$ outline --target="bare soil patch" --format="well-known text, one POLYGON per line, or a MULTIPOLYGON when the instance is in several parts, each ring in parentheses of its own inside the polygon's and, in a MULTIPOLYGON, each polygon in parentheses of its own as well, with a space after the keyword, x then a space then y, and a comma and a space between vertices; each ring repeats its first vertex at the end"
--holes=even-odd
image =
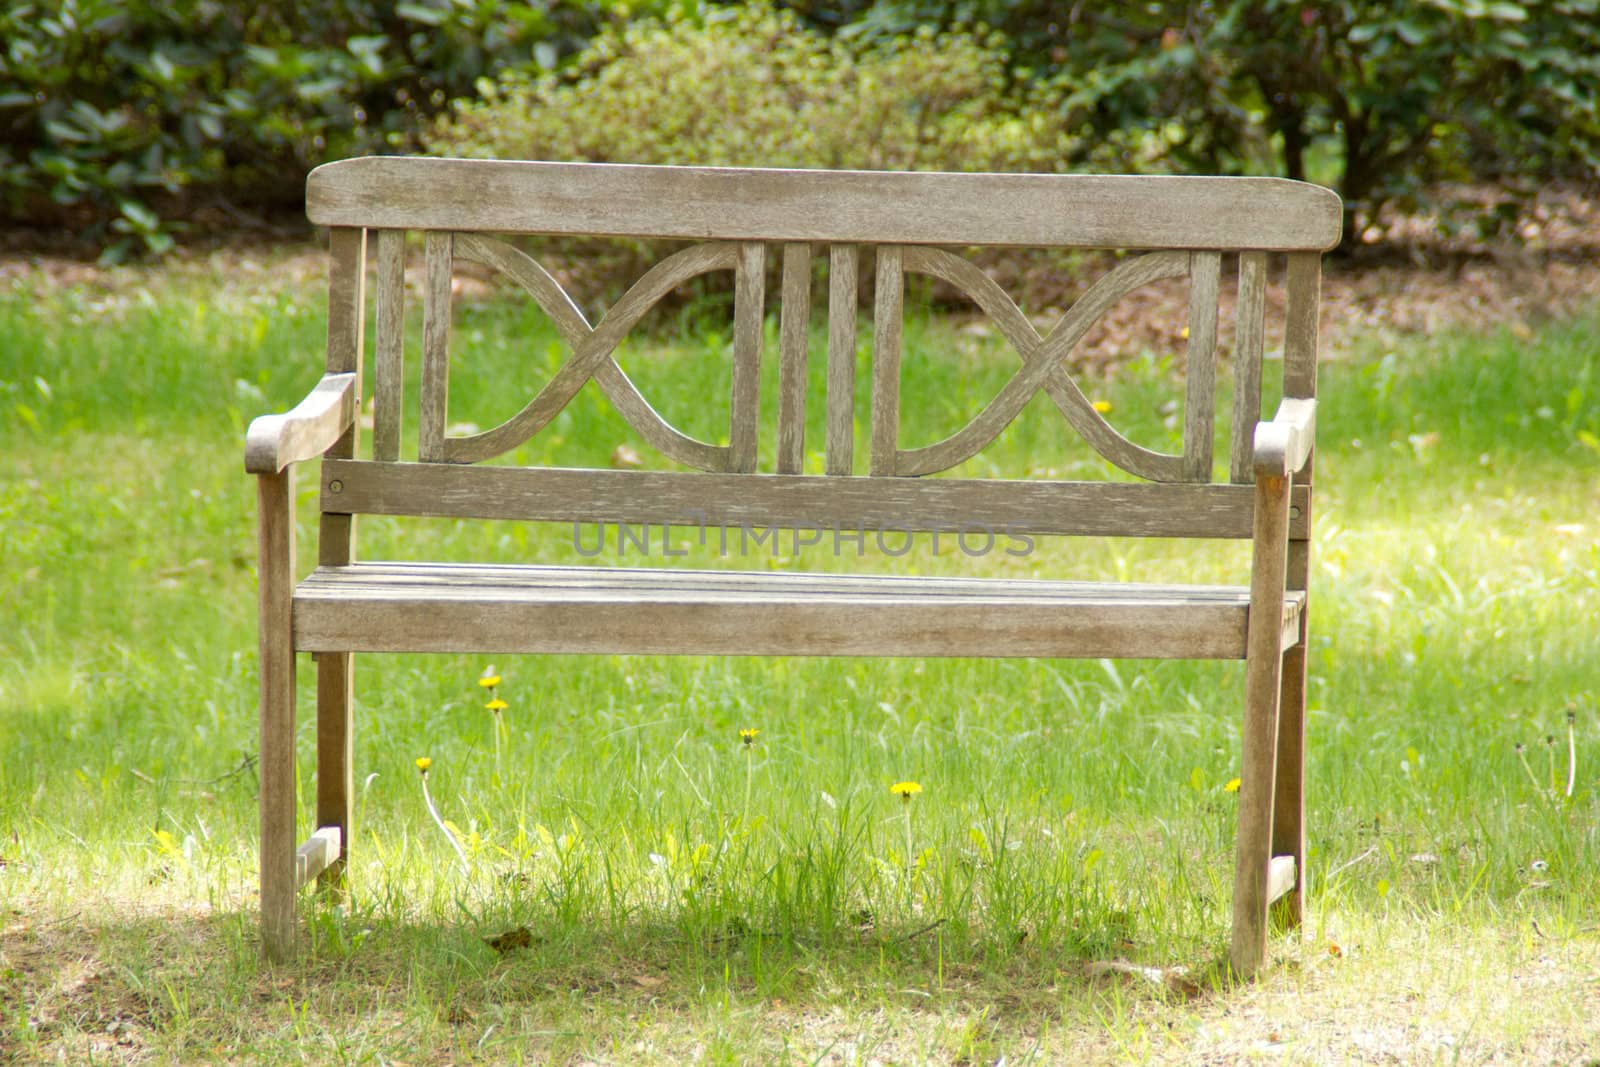
MULTIPOLYGON (((1437 220, 1424 216, 1390 215, 1366 233, 1372 243, 1354 254, 1326 260, 1323 288, 1322 340, 1326 357, 1334 358, 1397 338, 1452 330, 1505 331, 1527 338, 1546 321, 1568 317, 1600 303, 1600 200, 1568 191, 1543 196, 1514 228, 1513 236, 1492 243, 1444 232, 1437 220)), ((324 275, 323 252, 313 241, 182 247, 160 264, 107 267, 61 255, 0 250, 0 286, 27 285, 124 298, 188 277, 226 277, 241 292, 315 286, 324 275)), ((1090 373, 1110 374, 1120 364, 1145 352, 1183 357, 1187 306, 1187 283, 1177 280, 1151 285, 1129 296, 1108 313, 1079 347, 1078 363, 1090 373)), ((1055 323, 1076 298, 1111 265, 1110 259, 1086 259, 1070 267, 1040 258, 1023 260, 988 261, 991 275, 1026 309, 1042 333, 1055 323)), ((458 264, 457 296, 482 300, 507 290, 474 264, 458 264)), ((1219 339, 1223 355, 1231 354, 1237 270, 1225 259, 1219 339)), ((993 329, 960 294, 936 291, 934 297, 979 337, 993 329)), ((1275 284, 1268 290, 1269 348, 1281 342, 1282 293, 1275 284)), ((420 296, 421 254, 406 274, 420 296)), ((586 286, 570 286, 581 297, 586 286)), ((552 262, 558 276, 569 275, 552 262)))

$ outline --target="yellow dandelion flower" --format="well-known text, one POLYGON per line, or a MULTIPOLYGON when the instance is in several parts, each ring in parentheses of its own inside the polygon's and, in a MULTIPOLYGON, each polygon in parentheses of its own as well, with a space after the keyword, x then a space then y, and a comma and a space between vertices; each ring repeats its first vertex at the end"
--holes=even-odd
POLYGON ((1238 777, 1234 777, 1227 782, 1223 787, 1225 791, 1232 793, 1238 792, 1241 786, 1241 779, 1238 777))
POLYGON ((759 728, 743 728, 739 730, 739 736, 742 742, 747 746, 753 744, 760 732, 759 728))
POLYGON ((901 797, 903 801, 908 801, 914 795, 921 792, 924 788, 914 780, 894 783, 890 788, 891 793, 901 797))
POLYGON ((486 709, 496 712, 502 711, 509 707, 508 703, 501 699, 496 697, 485 704, 486 709))
POLYGON ((487 674, 482 676, 478 680, 478 684, 482 687, 491 689, 498 686, 502 680, 500 676, 492 674, 487 674))
POLYGON ((415 764, 420 773, 425 775, 431 767, 431 758, 427 757, 420 757, 415 760, 415 764))
POLYGON ((1180 330, 1180 338, 1184 339, 1188 339, 1190 335, 1190 331, 1187 325, 1180 330))
POLYGON ((1113 406, 1111 402, 1103 399, 1096 399, 1091 405, 1094 411, 1103 415, 1109 413, 1113 410, 1113 406))

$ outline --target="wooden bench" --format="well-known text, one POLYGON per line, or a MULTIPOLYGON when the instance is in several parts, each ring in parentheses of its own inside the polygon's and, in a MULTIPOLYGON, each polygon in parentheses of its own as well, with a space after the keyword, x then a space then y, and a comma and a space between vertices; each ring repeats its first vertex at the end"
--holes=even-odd
POLYGON ((308 181, 308 217, 331 230, 327 375, 294 411, 257 419, 248 430, 246 469, 259 477, 262 931, 268 957, 293 955, 296 889, 315 879, 341 886, 352 833, 352 654, 384 652, 1233 658, 1247 661, 1231 962, 1241 976, 1262 966, 1272 902, 1285 925, 1298 925, 1303 904, 1306 594, 1321 253, 1339 240, 1341 202, 1321 188, 1277 179, 856 173, 369 158, 324 165, 308 181), (358 514, 605 523, 949 530, 974 521, 1035 535, 1251 539, 1249 585, 1210 587, 939 577, 356 562, 358 514), (1135 288, 1163 278, 1189 279, 1182 453, 1154 453, 1122 437, 1076 385, 1064 361, 1102 313, 1135 288), (446 432, 454 261, 471 260, 510 277, 548 314, 572 351, 543 388, 503 425, 464 437, 446 432), (928 447, 901 448, 902 303, 906 273, 929 275, 971 296, 1015 349, 1022 366, 962 430, 928 447), (612 359, 615 348, 652 304, 691 278, 716 270, 734 275, 730 424, 726 445, 697 440, 666 424, 612 359), (592 380, 646 443, 689 471, 583 470, 474 465, 512 450, 539 432, 592 380), (594 326, 536 261, 496 234, 623 236, 697 241, 657 263, 594 326), (1138 482, 932 478, 981 452, 1040 390, 1091 448, 1138 482), (958 251, 973 246, 1110 249, 1128 252, 1043 337, 999 286, 958 251), (402 458, 404 243, 411 230, 426 234, 417 454, 402 458), (818 258, 828 274, 824 473, 803 473, 811 278, 818 258), (316 658, 316 830, 296 849, 295 672, 298 651, 316 658), (1238 258, 1232 432, 1223 479, 1213 478, 1219 280, 1225 253, 1238 258), (780 278, 776 453, 762 474, 757 417, 768 257, 780 278), (1269 256, 1286 259, 1282 403, 1271 421, 1260 421, 1269 256), (321 457, 321 520, 316 569, 297 580, 293 526, 293 465, 321 457), (854 409, 859 264, 872 249, 871 412, 854 409), (374 418, 370 455, 359 449, 368 254, 375 261, 374 418), (857 418, 870 421, 870 455, 852 454, 857 418))

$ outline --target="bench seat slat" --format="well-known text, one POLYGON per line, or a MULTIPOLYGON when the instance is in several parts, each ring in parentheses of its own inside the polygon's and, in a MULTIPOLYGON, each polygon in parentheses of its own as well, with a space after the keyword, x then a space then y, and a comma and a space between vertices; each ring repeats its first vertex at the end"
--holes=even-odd
MULTIPOLYGON (((1249 590, 1235 587, 1058 582, 1028 580, 410 563, 365 563, 316 569, 295 592, 295 644, 303 651, 883 656, 888 655, 1185 658, 1243 658, 1249 590)), ((1284 641, 1294 641, 1304 594, 1291 592, 1284 600, 1284 641)))

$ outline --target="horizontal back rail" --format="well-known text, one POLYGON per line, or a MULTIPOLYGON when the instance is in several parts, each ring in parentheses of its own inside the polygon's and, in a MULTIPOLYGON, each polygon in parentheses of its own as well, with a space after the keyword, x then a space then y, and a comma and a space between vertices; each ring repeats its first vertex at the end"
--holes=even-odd
POLYGON ((309 220, 326 226, 708 240, 1198 250, 1323 251, 1336 246, 1341 232, 1341 202, 1333 192, 1304 183, 1277 178, 837 172, 443 159, 410 157, 371 157, 328 163, 312 172, 306 189, 309 220))
MULTIPOLYGON (((326 460, 322 467, 323 509, 328 512, 398 516, 618 524, 792 528, 831 531, 940 531, 1002 534, 1242 539, 1251 537, 1255 490, 1252 486, 1155 483, 1048 482, 969 479, 842 478, 812 475, 765 475, 439 465, 326 460)), ((1294 490, 1290 537, 1307 538, 1308 491, 1294 490)))

